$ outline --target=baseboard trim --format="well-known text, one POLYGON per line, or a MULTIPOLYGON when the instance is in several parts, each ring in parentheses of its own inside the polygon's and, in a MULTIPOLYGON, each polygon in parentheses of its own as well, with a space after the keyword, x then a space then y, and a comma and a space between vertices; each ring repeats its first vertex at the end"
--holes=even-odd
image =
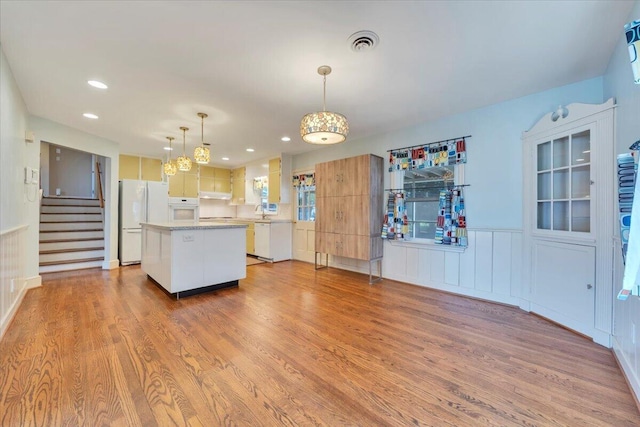
POLYGON ((615 336, 612 338, 613 346, 612 346, 614 358, 622 372, 623 376, 628 384, 637 406, 640 412, 640 380, 629 362, 615 336))
POLYGON ((36 288, 42 286, 42 277, 40 275, 31 277, 25 279, 25 288, 26 290, 36 288))
POLYGON ((102 269, 105 270, 112 270, 118 268, 120 264, 118 259, 117 259, 109 261, 105 260, 102 265, 102 269))
POLYGON ((0 327, 0 341, 2 340, 18 309, 19 308, 28 289, 27 290, 26 286, 21 289, 19 296, 14 300, 14 302, 6 314, 1 320, 0 327))

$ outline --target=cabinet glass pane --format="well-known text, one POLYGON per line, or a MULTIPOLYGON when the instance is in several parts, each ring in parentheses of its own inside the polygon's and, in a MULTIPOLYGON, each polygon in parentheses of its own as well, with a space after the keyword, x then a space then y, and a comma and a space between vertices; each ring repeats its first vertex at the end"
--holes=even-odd
POLYGON ((585 131, 572 135, 572 165, 578 165, 588 163, 590 162, 590 130, 585 131))
POLYGON ((538 162, 537 170, 540 171, 547 170, 551 169, 551 142, 545 142, 537 146, 537 164, 538 162))
POLYGON ((551 202, 539 202, 537 208, 537 229, 551 229, 551 202))
POLYGON ((561 231, 569 231, 569 202, 564 201, 562 202, 553 202, 553 229, 561 231))
POLYGON ((572 223, 571 227, 572 231, 579 232, 590 232, 590 200, 583 200, 579 201, 572 201, 572 223))
POLYGON ((569 169, 561 169, 553 172, 553 188, 554 186, 553 195, 554 199, 569 199, 569 169))
POLYGON ((573 167, 571 172, 572 198, 590 198, 590 165, 581 166, 573 167))
POLYGON ((551 174, 549 171, 544 173, 538 173, 538 181, 537 185, 538 187, 537 191, 538 195, 537 196, 538 200, 551 200, 551 174))
POLYGON ((553 168, 558 168, 562 167, 569 166, 569 137, 565 137, 553 141, 553 168))

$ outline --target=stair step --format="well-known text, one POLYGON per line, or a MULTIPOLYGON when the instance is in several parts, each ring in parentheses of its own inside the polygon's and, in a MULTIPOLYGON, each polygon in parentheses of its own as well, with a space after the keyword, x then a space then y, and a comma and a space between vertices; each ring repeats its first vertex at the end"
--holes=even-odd
POLYGON ((40 264, 51 262, 56 263, 78 262, 78 260, 97 258, 104 259, 104 249, 81 249, 79 250, 69 251, 65 250, 48 253, 40 254, 39 259, 40 264))
POLYGON ((47 214, 64 213, 69 214, 73 213, 78 214, 87 213, 87 214, 91 213, 102 214, 102 209, 98 206, 83 206, 61 205, 41 205, 41 214, 47 214))
POLYGON ((44 251, 61 250, 77 250, 82 249, 104 247, 104 238, 87 238, 85 239, 59 239, 46 241, 40 240, 39 246, 40 254, 44 251))
POLYGON ((99 214, 90 213, 86 214, 84 213, 52 213, 45 214, 41 213, 40 218, 41 223, 71 222, 102 222, 102 214, 98 213, 99 214))
POLYGON ((102 228, 97 226, 98 224, 102 225, 102 221, 91 221, 87 222, 40 222, 40 232, 68 231, 89 230, 102 230, 102 228))
POLYGON ((87 251, 93 251, 104 250, 104 247, 88 247, 84 248, 76 248, 60 249, 44 250, 40 250, 39 253, 41 255, 51 254, 64 253, 78 252, 87 251))
POLYGON ((49 263, 45 265, 40 264, 39 272, 40 274, 53 272, 75 270, 93 268, 102 268, 103 258, 95 258, 97 259, 77 260, 75 262, 65 263, 54 263, 56 264, 49 263))
POLYGON ((52 241, 61 240, 66 241, 80 239, 104 239, 104 233, 102 229, 87 229, 85 230, 40 230, 40 242, 44 243, 52 241))
POLYGON ((100 262, 104 261, 104 256, 101 257, 97 256, 95 257, 79 258, 62 260, 40 261, 39 264, 40 267, 45 267, 47 266, 58 265, 81 264, 82 263, 100 261, 100 262))
POLYGON ((55 206, 65 205, 74 206, 100 206, 100 201, 97 199, 77 198, 63 197, 43 197, 40 205, 55 206))

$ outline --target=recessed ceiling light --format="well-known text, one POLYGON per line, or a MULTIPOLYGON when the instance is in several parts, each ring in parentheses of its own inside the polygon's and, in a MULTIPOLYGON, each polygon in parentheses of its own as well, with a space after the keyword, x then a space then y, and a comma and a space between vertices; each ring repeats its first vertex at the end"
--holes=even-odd
POLYGON ((252 148, 247 148, 246 151, 249 152, 253 152, 256 151, 252 148))
POLYGON ((98 119, 98 116, 96 114, 90 113, 84 113, 83 116, 90 119, 98 119))
POLYGON ((87 83, 92 86, 101 89, 107 89, 108 87, 105 83, 95 80, 89 80, 87 83))
POLYGON ((288 142, 292 139, 290 138, 291 137, 285 136, 281 138, 281 141, 286 142, 288 142))
POLYGON ((164 150, 171 151, 174 149, 171 147, 164 147, 164 150))
POLYGON ((222 157, 223 162, 224 161, 228 161, 230 159, 227 157, 222 157))

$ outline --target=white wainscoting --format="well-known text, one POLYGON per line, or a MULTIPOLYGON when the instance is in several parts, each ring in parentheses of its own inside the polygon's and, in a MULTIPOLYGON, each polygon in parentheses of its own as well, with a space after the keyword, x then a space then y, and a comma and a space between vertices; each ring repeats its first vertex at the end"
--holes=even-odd
POLYGON ((622 286, 622 280, 624 272, 620 238, 616 237, 613 244, 614 271, 613 273, 614 287, 613 291, 614 295, 613 309, 614 319, 612 346, 621 367, 637 399, 640 400, 640 296, 631 296, 625 301, 621 301, 616 298, 622 286))
POLYGON ((25 277, 25 243, 26 231, 28 226, 24 225, 0 232, 0 339, 3 336, 26 292, 27 281, 25 277))
MULTIPOLYGON (((435 245, 422 245, 409 242, 384 242, 384 255, 382 265, 382 274, 385 278, 488 300, 517 306, 521 304, 522 244, 522 230, 490 230, 468 229, 469 246, 463 250, 459 248, 435 245)), ((369 262, 337 257, 330 257, 330 266, 369 274, 369 262)))

